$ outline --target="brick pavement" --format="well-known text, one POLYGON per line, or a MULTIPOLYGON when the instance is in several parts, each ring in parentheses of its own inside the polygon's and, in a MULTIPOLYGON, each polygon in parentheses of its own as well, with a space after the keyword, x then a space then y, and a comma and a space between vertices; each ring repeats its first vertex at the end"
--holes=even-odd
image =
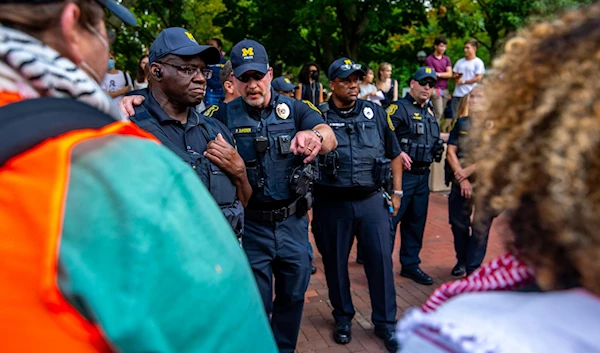
MULTIPOLYGON (((348 345, 339 345, 334 342, 332 335, 333 322, 321 257, 315 246, 315 265, 319 270, 312 278, 305 297, 303 319, 296 352, 301 353, 340 353, 344 352, 367 353, 386 352, 381 340, 375 337, 370 319, 371 313, 370 301, 366 278, 363 267, 355 262, 356 254, 356 247, 352 248, 349 264, 349 271, 353 301, 356 311, 352 326, 353 338, 348 345)), ((395 282, 397 294, 398 318, 402 317, 404 311, 413 306, 420 306, 438 285, 456 278, 450 276, 451 269, 455 264, 455 258, 452 235, 448 221, 447 198, 442 195, 431 194, 429 210, 421 256, 421 268, 434 278, 435 283, 432 287, 417 284, 411 280, 399 276, 400 266, 398 257, 399 247, 398 234, 393 256, 395 282)), ((502 240, 499 234, 503 233, 506 225, 504 217, 500 216, 492 226, 486 257, 486 261, 503 253, 502 240)), ((310 238, 314 245, 314 240, 311 233, 310 238)))

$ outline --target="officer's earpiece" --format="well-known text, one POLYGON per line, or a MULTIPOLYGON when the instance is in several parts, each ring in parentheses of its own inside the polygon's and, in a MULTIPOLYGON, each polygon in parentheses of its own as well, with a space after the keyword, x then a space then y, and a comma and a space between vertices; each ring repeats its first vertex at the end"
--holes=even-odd
POLYGON ((160 68, 157 68, 155 71, 155 75, 157 78, 161 78, 162 77, 162 73, 160 68))

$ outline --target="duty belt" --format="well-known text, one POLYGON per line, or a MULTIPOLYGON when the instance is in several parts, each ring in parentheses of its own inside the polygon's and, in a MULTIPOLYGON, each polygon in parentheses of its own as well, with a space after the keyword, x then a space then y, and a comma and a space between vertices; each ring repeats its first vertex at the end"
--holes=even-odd
POLYGON ((430 169, 429 168, 431 167, 427 166, 422 166, 424 167, 413 167, 409 170, 404 170, 403 172, 416 175, 423 175, 427 173, 430 169))
POLYGON ((272 222, 279 222, 283 221, 297 212, 297 204, 303 197, 297 199, 287 206, 273 210, 259 210, 245 209, 245 215, 247 219, 255 221, 272 222))

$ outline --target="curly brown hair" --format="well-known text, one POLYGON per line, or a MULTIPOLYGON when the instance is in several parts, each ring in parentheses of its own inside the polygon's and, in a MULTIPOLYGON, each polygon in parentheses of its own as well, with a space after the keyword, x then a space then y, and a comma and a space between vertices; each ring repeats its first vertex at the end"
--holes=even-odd
POLYGON ((518 251, 518 255, 535 269, 538 283, 543 289, 554 290, 579 285, 600 296, 600 2, 591 6, 567 13, 557 20, 531 26, 506 43, 504 54, 494 62, 492 75, 486 79, 486 91, 488 106, 484 119, 474 119, 475 136, 480 136, 479 147, 474 152, 479 162, 477 172, 481 184, 477 194, 479 207, 491 206, 496 211, 509 210, 510 225, 515 234, 513 244, 518 251))

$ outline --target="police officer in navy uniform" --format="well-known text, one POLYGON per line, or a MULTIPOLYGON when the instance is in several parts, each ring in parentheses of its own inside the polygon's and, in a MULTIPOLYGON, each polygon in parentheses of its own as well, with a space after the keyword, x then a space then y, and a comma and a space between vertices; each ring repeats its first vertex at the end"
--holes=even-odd
POLYGON ((230 57, 233 69, 232 80, 241 97, 227 103, 227 112, 219 110, 212 115, 226 124, 235 137, 240 155, 244 159, 248 176, 253 192, 245 214, 245 228, 243 238, 243 246, 252 268, 268 314, 271 315, 271 324, 280 352, 292 353, 295 349, 302 316, 305 292, 309 282, 311 267, 309 252, 307 210, 313 201, 308 188, 317 171, 309 164, 317 155, 327 153, 334 149, 337 143, 332 130, 324 121, 318 109, 303 102, 275 93, 271 86, 273 76, 265 48, 258 42, 246 39, 233 46, 230 57), (273 302, 273 286, 275 290, 275 299, 273 302))
POLYGON ((332 63, 328 71, 329 83, 332 94, 331 99, 319 106, 329 126, 333 129, 339 144, 336 150, 319 157, 319 178, 314 187, 314 203, 312 228, 317 246, 322 256, 335 321, 334 340, 341 345, 351 341, 351 321, 355 313, 352 302, 348 274, 348 257, 355 233, 363 256, 365 272, 367 276, 372 307, 372 321, 375 327, 375 334, 384 340, 387 349, 391 352, 396 352, 398 347, 393 335, 396 316, 396 304, 390 236, 392 227, 391 216, 399 210, 402 192, 402 164, 399 145, 383 108, 371 102, 358 99, 360 81, 366 75, 359 65, 347 58, 340 58, 332 63), (393 192, 391 196, 383 189, 391 180, 391 170, 393 170, 393 192))
POLYGON ((422 247, 423 236, 427 215, 429 196, 429 184, 430 164, 435 161, 440 161, 443 151, 443 142, 440 138, 440 130, 429 101, 437 77, 434 69, 426 66, 418 69, 410 81, 410 92, 403 98, 390 105, 387 110, 402 150, 401 156, 404 170, 402 184, 402 188, 404 193, 399 212, 393 217, 394 229, 391 239, 395 239, 395 229, 400 222, 401 247, 400 248, 401 276, 413 279, 417 283, 428 285, 433 284, 433 279, 419 268, 420 263, 419 254, 422 247))
POLYGON ((219 50, 210 46, 201 46, 194 40, 192 35, 183 28, 167 28, 160 33, 152 45, 149 54, 150 76, 151 88, 133 92, 134 95, 141 95, 145 98, 141 106, 135 107, 135 114, 131 118, 136 124, 154 135, 167 147, 177 154, 195 170, 223 212, 238 237, 243 232, 244 206, 249 200, 252 190, 246 175, 242 158, 235 149, 232 135, 223 124, 213 119, 208 119, 198 113, 195 108, 202 100, 207 80, 212 74, 211 70, 206 68, 208 64, 217 63, 220 58, 219 50))
MULTIPOLYGON (((453 233, 457 262, 451 271, 452 276, 462 276, 471 274, 480 266, 485 256, 489 233, 493 220, 497 216, 496 212, 484 212, 482 217, 478 214, 483 210, 476 209, 474 218, 479 220, 474 223, 470 221, 473 215, 473 194, 475 179, 476 164, 469 155, 470 146, 469 133, 471 126, 471 116, 465 116, 457 119, 449 135, 446 165, 446 182, 452 184, 448 202, 449 216, 449 221, 453 233)), ((469 101, 469 109, 470 113, 477 110, 481 111, 483 105, 484 95, 482 85, 478 84, 466 97, 469 101)))

